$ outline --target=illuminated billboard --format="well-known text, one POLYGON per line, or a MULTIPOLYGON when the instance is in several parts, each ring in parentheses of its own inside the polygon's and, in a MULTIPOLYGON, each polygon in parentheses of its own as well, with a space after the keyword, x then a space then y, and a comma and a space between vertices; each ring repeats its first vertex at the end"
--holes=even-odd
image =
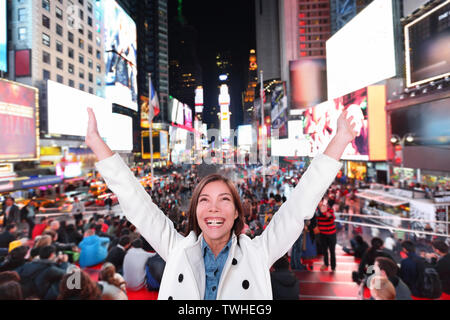
POLYGON ((181 125, 184 125, 184 116, 185 118, 184 104, 179 101, 176 99, 171 99, 170 103, 169 104, 171 115, 171 122, 174 123, 181 125))
POLYGON ((0 71, 8 72, 7 71, 7 19, 6 0, 0 0, 0 71))
POLYGON ((95 113, 98 125, 99 132, 102 138, 107 138, 112 128, 116 128, 111 125, 112 104, 107 100, 80 90, 49 80, 47 82, 47 96, 48 106, 47 110, 48 116, 48 133, 53 134, 80 136, 82 137, 86 135, 88 118, 87 111, 87 107, 91 107, 95 113))
POLYGON ((405 26, 404 28, 405 40, 406 64, 406 78, 408 87, 418 85, 450 75, 450 0, 448 0, 405 26))
POLYGON ((0 161, 36 160, 38 157, 39 143, 38 114, 38 89, 23 85, 18 83, 0 79, 0 161))
POLYGON ((327 87, 328 93, 328 100, 334 99, 389 78, 396 76, 396 66, 394 33, 393 0, 375 0, 343 27, 326 42, 327 87))
POLYGON ((137 80, 137 43, 136 24, 116 2, 112 0, 101 0, 101 6, 103 13, 104 21, 104 29, 105 53, 104 57, 105 63, 105 80, 106 84, 105 93, 106 98, 117 104, 131 109, 135 111, 138 111, 137 80))
POLYGON ((284 82, 280 84, 276 85, 272 92, 271 99, 271 112, 272 130, 278 130, 278 138, 283 139, 288 138, 288 104, 284 82))
POLYGON ((184 122, 185 126, 190 127, 188 128, 193 128, 192 121, 192 112, 191 108, 187 105, 184 105, 184 122))
POLYGON ((336 133, 337 125, 337 120, 343 110, 349 111, 349 117, 353 116, 356 122, 358 134, 354 140, 347 146, 342 157, 345 160, 360 160, 385 161, 387 158, 387 137, 385 103, 385 86, 378 85, 364 88, 338 98, 320 104, 303 112, 303 137, 299 134, 294 134, 303 140, 302 145, 306 142, 309 146, 305 149, 304 147, 300 148, 298 156, 313 156, 324 151, 336 133))
POLYGON ((327 100, 327 75, 325 59, 319 58, 303 58, 299 60, 290 61, 289 66, 291 88, 291 109, 305 109, 311 107, 327 100))
POLYGON ((108 145, 112 150, 119 151, 131 151, 133 148, 133 124, 132 117, 116 113, 112 113, 111 118, 111 127, 110 134, 106 141, 108 145))
POLYGON ((253 131, 252 125, 242 125, 238 126, 238 146, 245 145, 252 145, 253 143, 253 131))

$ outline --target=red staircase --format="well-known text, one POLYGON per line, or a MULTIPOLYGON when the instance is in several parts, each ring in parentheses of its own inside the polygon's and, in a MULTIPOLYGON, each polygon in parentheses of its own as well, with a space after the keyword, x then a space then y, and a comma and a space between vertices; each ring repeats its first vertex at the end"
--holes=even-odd
POLYGON ((330 268, 326 271, 320 271, 320 268, 323 264, 323 258, 315 258, 312 271, 295 271, 300 283, 300 300, 357 300, 359 288, 357 284, 352 281, 352 271, 358 270, 359 260, 355 260, 355 258, 345 253, 340 246, 336 246, 336 269, 333 273, 330 268))

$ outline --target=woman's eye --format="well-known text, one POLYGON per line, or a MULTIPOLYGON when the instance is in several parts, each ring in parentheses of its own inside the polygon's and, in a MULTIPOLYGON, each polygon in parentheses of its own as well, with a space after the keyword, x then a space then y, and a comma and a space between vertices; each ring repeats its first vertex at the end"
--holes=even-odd
POLYGON ((198 201, 200 202, 207 201, 207 199, 206 198, 202 198, 198 201))
POLYGON ((223 198, 223 200, 225 200, 229 201, 231 200, 227 197, 223 198))

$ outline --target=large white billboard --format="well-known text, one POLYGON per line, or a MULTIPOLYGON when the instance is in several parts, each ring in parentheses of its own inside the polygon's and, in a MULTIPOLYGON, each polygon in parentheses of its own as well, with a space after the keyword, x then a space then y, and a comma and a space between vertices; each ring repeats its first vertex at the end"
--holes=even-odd
POLYGON ((375 0, 349 22, 326 42, 327 61, 327 78, 328 100, 337 98, 367 86, 392 77, 396 75, 393 6, 392 0, 375 0))
POLYGON ((48 114, 48 134, 54 134, 80 136, 86 136, 88 118, 87 111, 87 107, 91 107, 94 111, 97 119, 99 132, 104 139, 108 137, 111 124, 112 104, 108 100, 56 82, 48 80, 47 84, 48 114))
POLYGON ((106 141, 108 145, 112 150, 121 151, 131 151, 133 148, 133 130, 132 119, 130 116, 114 113, 111 116, 111 127, 110 134, 106 141))
POLYGON ((96 117, 99 133, 112 150, 125 151, 129 151, 133 149, 132 126, 132 118, 121 114, 112 113, 112 103, 108 100, 70 87, 50 80, 47 83, 48 107, 48 133, 53 134, 76 136, 84 137, 86 135, 88 122, 87 107, 91 107, 94 111, 96 117))

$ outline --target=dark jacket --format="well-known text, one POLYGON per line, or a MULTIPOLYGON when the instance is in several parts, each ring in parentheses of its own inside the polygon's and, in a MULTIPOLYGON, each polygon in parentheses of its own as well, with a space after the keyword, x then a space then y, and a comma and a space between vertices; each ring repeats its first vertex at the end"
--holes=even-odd
POLYGON ((13 234, 8 231, 4 231, 4 232, 0 234, 0 248, 9 248, 10 241, 11 242, 17 240, 17 237, 13 234))
POLYGON ((418 269, 417 260, 424 260, 415 253, 408 253, 408 258, 402 259, 399 274, 400 277, 403 281, 410 289, 413 296, 420 297, 420 293, 417 287, 418 281, 418 269))
POLYGON ((125 257, 126 252, 122 247, 116 246, 115 246, 108 252, 108 256, 106 257, 105 262, 110 262, 116 267, 116 271, 120 273, 122 269, 124 257, 125 257))
POLYGON ((394 285, 396 293, 395 301, 396 300, 412 300, 411 293, 410 289, 408 287, 399 277, 395 276, 389 278, 390 282, 394 285))
POLYGON ((442 291, 447 294, 450 294, 450 253, 448 253, 448 254, 439 259, 434 267, 438 273, 441 281, 442 287, 442 291))
POLYGON ((6 225, 13 223, 19 223, 20 221, 20 211, 18 206, 14 204, 13 204, 9 212, 8 217, 6 217, 6 205, 4 205, 1 214, 0 212, 0 216, 4 216, 4 219, 3 224, 6 225))
POLYGON ((395 262, 394 258, 393 258, 387 250, 383 249, 373 251, 372 248, 370 248, 366 250, 367 251, 363 254, 358 270, 359 276, 362 280, 366 275, 367 267, 372 266, 373 266, 377 257, 385 257, 390 259, 395 262))
POLYGON ((58 264, 50 260, 37 260, 35 261, 29 262, 16 269, 21 279, 20 283, 21 283, 23 294, 25 298, 30 297, 37 297, 43 300, 56 300, 59 293, 59 285, 61 280, 66 273, 67 263, 58 264))
POLYGON ((271 272, 271 279, 273 298, 275 300, 299 300, 299 281, 293 272, 287 269, 281 269, 283 270, 278 270, 271 272))

